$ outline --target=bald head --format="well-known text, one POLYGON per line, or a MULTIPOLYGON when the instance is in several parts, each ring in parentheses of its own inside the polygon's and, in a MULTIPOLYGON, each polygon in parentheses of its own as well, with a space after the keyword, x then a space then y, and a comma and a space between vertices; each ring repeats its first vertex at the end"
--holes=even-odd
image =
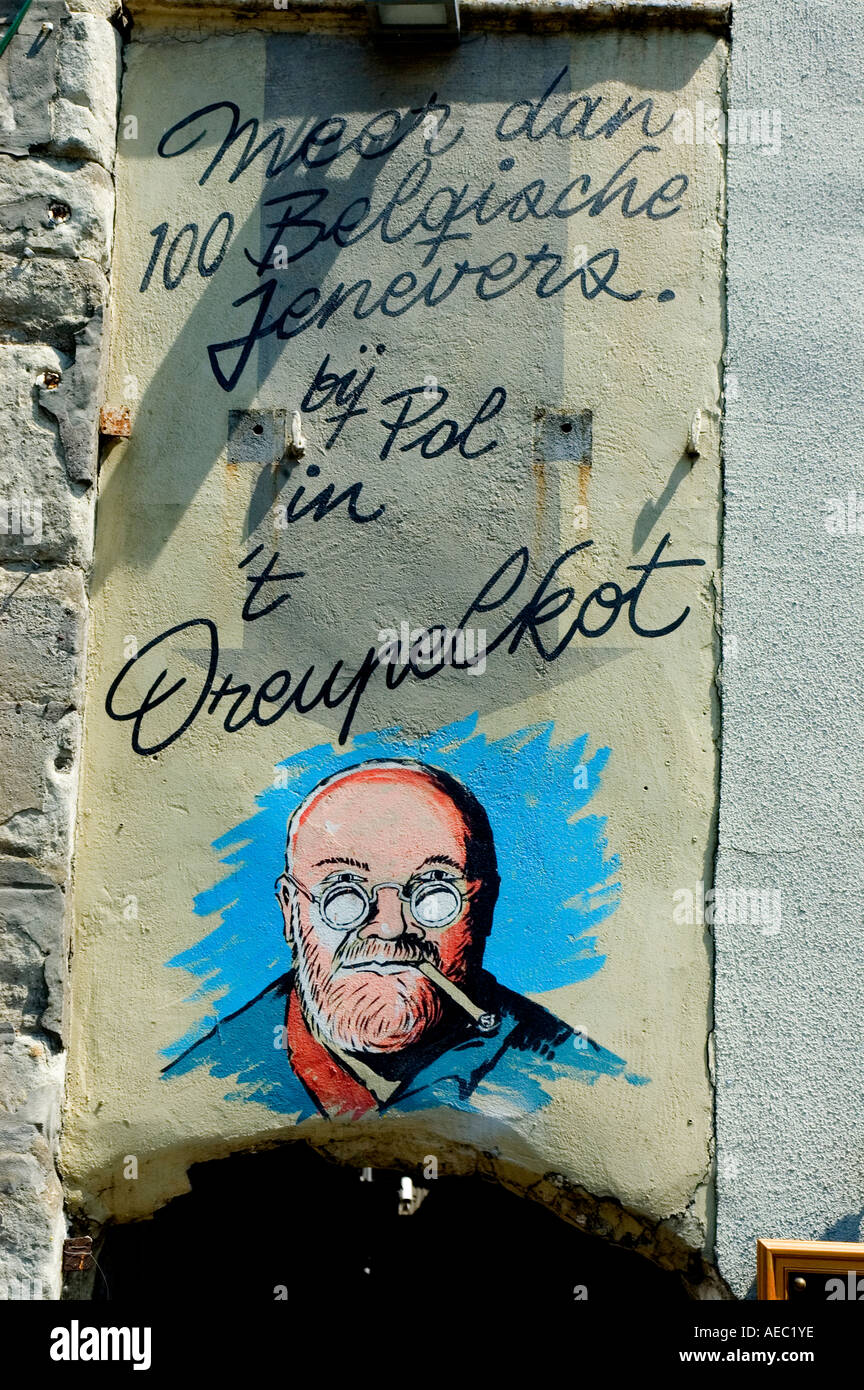
POLYGON ((293 949, 301 1000, 310 1022, 340 1045, 355 1050, 390 1051, 411 1045, 441 1018, 442 998, 415 966, 426 959, 459 984, 480 965, 499 883, 489 819, 474 796, 450 775, 413 761, 363 763, 318 785, 290 818, 286 851, 287 874, 280 891, 288 937, 293 949))

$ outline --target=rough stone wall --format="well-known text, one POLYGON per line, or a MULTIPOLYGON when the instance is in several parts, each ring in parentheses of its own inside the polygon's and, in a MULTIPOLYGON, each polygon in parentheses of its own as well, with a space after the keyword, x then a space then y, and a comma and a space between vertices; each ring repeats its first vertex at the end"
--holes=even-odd
MULTIPOLYGON (((68 931, 67 919, 87 632, 87 576, 92 550, 103 327, 107 303, 114 202, 113 184, 120 36, 109 20, 113 0, 97 0, 71 9, 56 0, 36 0, 0 61, 0 636, 0 1202, 0 1298, 58 1298, 64 1225, 62 1187, 55 1164, 64 1075, 64 1000, 68 931)), ((7 23, 19 8, 6 0, 0 12, 7 23)))

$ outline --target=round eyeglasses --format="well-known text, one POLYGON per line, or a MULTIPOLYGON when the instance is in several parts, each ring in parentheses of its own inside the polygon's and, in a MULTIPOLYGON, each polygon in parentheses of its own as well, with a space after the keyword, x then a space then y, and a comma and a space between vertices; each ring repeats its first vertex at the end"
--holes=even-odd
POLYGON ((315 890, 309 890, 287 871, 284 878, 315 904, 327 925, 338 930, 352 930, 360 927, 369 919, 375 909, 380 891, 386 888, 394 889, 402 903, 407 904, 412 917, 417 924, 426 929, 441 929, 456 921, 474 890, 462 888, 452 879, 423 879, 410 881, 404 885, 397 882, 384 882, 369 886, 355 879, 338 879, 320 884, 315 890))

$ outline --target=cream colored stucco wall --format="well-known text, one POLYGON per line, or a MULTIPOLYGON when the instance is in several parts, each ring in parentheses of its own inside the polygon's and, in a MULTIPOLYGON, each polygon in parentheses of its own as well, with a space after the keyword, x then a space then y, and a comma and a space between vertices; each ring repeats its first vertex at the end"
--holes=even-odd
MULTIPOLYGON (((107 452, 100 475, 72 965, 73 1014, 63 1164, 69 1191, 91 1216, 142 1217, 184 1187, 189 1163, 294 1134, 333 1144, 351 1158, 415 1161, 431 1150, 455 1167, 471 1167, 478 1146, 488 1169, 517 1184, 550 1171, 657 1221, 673 1216, 692 1245, 704 1238, 710 1165, 710 950, 703 927, 673 920, 673 894, 710 877, 716 801, 714 613, 720 486, 717 414, 722 333, 722 150, 715 144, 675 144, 668 129, 648 162, 645 195, 680 170, 691 180, 678 215, 658 223, 606 213, 555 224, 556 247, 620 248, 619 286, 645 289, 637 304, 584 299, 576 284, 548 301, 519 290, 493 304, 454 294, 442 313, 360 324, 344 315, 287 343, 269 373, 251 370, 229 396, 211 376, 205 345, 233 336, 232 302, 255 284, 240 247, 258 248, 262 160, 232 184, 225 171, 196 183, 225 126, 221 123, 189 154, 165 161, 154 153, 162 132, 194 108, 230 98, 250 117, 272 109, 274 72, 289 73, 283 124, 342 110, 356 129, 378 109, 422 105, 431 90, 450 103, 466 139, 447 167, 451 183, 497 179, 500 158, 514 154, 521 174, 562 186, 585 169, 599 186, 641 142, 635 121, 609 141, 496 145, 493 127, 510 102, 542 93, 541 77, 568 65, 571 91, 601 94, 610 114, 628 92, 653 97, 664 120, 679 106, 719 105, 726 49, 714 36, 673 31, 481 37, 442 61, 380 59, 366 41, 330 36, 234 34, 183 42, 142 25, 129 48, 121 117, 137 118, 136 138, 120 138, 110 403, 131 405, 132 435, 107 452), (593 549, 562 572, 580 594, 646 560, 669 530, 675 556, 704 558, 706 567, 668 572, 642 616, 658 624, 690 605, 690 617, 674 635, 646 643, 619 624, 582 659, 518 680, 496 659, 469 690, 490 737, 552 718, 557 741, 586 734, 613 752, 590 811, 606 815, 610 849, 621 856, 622 905, 598 929, 606 967, 588 980, 544 996, 542 1003, 622 1055, 649 1085, 557 1083, 551 1105, 480 1138, 473 1118, 450 1111, 293 1127, 260 1105, 226 1101, 227 1084, 198 1070, 167 1085, 159 1078, 160 1053, 203 1014, 192 979, 164 964, 212 926, 193 914, 193 897, 219 876, 211 842, 251 815, 279 760, 335 737, 334 725, 291 714, 270 728, 230 735, 203 715, 176 743, 150 758, 131 752, 128 725, 106 718, 105 692, 129 655, 128 647, 199 614, 218 620, 223 648, 241 648, 246 522, 258 469, 224 461, 228 409, 297 406, 325 352, 358 367, 357 345, 386 342, 379 396, 432 375, 451 388, 453 414, 465 421, 499 381, 508 391, 508 409, 495 422, 501 446, 470 475, 463 460, 413 479, 410 495, 376 457, 381 432, 370 409, 341 455, 325 455, 320 415, 307 419, 308 456, 322 465, 322 481, 363 479, 367 496, 388 498, 388 521, 363 549, 345 525, 309 527, 297 539, 297 565, 327 581, 279 634, 305 652, 304 619, 332 631, 332 650, 360 657, 374 638, 374 616, 429 623, 509 554, 508 537, 574 545, 573 507, 588 501, 593 549), (209 281, 189 272, 175 290, 138 291, 159 223, 207 225, 228 209, 239 229, 223 265, 209 281), (533 467, 535 407, 593 411, 593 467, 533 467), (465 534, 464 551, 448 536, 446 572, 426 612, 421 607, 443 498, 465 534), (696 410, 704 412, 699 457, 684 466, 686 437, 696 410), (138 1158, 138 1179, 123 1177, 127 1155, 138 1158)), ((409 729, 434 729, 472 708, 450 685, 362 711, 355 732, 403 721, 409 729)), ((384 285, 405 265, 402 249, 367 240, 327 270, 326 286, 372 273, 384 285)), ((534 248, 553 234, 529 220, 492 247, 534 248)), ((172 666, 193 678, 200 669, 176 648, 172 666)), ((263 657, 262 674, 290 661, 281 648, 263 657)), ((267 518, 251 543, 280 544, 267 518)), ((380 177, 389 193, 408 156, 380 177)), ((475 255, 474 243, 454 243, 452 258, 475 255)))

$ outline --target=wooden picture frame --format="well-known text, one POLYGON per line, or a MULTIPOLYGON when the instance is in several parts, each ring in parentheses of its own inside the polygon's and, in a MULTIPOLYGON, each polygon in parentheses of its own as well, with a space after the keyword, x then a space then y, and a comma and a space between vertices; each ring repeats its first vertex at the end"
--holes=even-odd
POLYGON ((838 1302, 842 1298, 864 1301, 864 1243, 771 1239, 757 1239, 757 1296, 759 1300, 790 1301, 789 1282, 790 1276, 805 1279, 809 1273, 823 1280, 833 1277, 845 1281, 846 1294, 837 1293, 838 1302))

